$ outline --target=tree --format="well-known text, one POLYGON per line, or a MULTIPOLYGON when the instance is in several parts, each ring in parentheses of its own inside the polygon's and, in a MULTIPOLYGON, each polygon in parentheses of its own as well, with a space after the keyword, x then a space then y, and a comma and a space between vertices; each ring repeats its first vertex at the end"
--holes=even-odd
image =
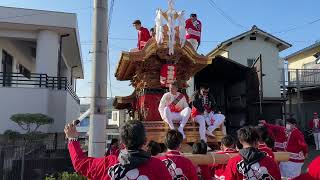
POLYGON ((54 122, 53 118, 50 117, 46 115, 37 113, 35 114, 25 113, 27 114, 15 114, 10 117, 11 120, 19 125, 22 129, 26 131, 27 134, 33 133, 37 132, 38 128, 43 125, 50 124, 51 124, 54 122))

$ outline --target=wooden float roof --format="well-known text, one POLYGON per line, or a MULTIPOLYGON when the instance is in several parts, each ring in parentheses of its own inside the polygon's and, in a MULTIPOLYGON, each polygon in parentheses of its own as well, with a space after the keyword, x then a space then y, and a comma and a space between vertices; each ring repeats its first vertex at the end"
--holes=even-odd
MULTIPOLYGON (((157 55, 158 50, 168 49, 166 40, 160 45, 157 44, 156 40, 153 38, 148 41, 146 45, 142 50, 134 52, 124 52, 126 51, 121 52, 120 58, 115 74, 116 79, 122 81, 131 80, 135 74, 136 69, 139 68, 139 62, 142 62, 154 55, 157 55)), ((199 55, 194 49, 190 43, 186 41, 185 46, 181 48, 177 42, 174 51, 176 52, 180 51, 184 57, 192 61, 195 66, 192 68, 191 72, 192 76, 212 62, 212 57, 205 56, 203 55, 199 55)))
POLYGON ((135 97, 135 93, 134 91, 131 95, 127 96, 115 96, 115 98, 113 102, 113 107, 116 109, 128 109, 131 105, 132 102, 133 104, 135 97))

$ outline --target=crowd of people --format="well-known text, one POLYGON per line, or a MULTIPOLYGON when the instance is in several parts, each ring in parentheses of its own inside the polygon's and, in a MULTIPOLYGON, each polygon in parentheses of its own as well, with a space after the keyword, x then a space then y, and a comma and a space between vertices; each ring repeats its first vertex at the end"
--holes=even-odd
MULTIPOLYGON (((99 179, 113 179, 117 180, 124 179, 150 180, 154 179, 205 180, 213 179, 220 180, 240 180, 244 179, 257 180, 279 180, 283 177, 296 180, 320 180, 320 167, 319 165, 320 157, 317 157, 309 166, 307 173, 301 175, 301 167, 307 152, 306 145, 300 138, 301 132, 295 127, 296 121, 292 118, 287 120, 286 127, 279 127, 268 123, 263 119, 257 127, 246 126, 238 130, 236 139, 228 135, 222 139, 220 150, 214 153, 221 154, 239 153, 237 155, 227 160, 227 164, 212 164, 196 165, 182 154, 181 147, 183 140, 183 136, 177 129, 172 129, 168 131, 164 140, 165 148, 162 148, 159 143, 153 141, 147 142, 145 129, 141 121, 134 120, 126 122, 120 129, 120 141, 121 145, 116 147, 121 147, 119 151, 113 149, 115 142, 110 146, 110 150, 105 157, 97 158, 87 157, 80 148, 80 144, 77 139, 78 133, 76 130, 75 125, 71 123, 66 125, 65 130, 66 136, 69 140, 68 146, 72 162, 75 170, 81 174, 92 180, 99 179), (288 162, 277 162, 273 152, 277 148, 283 147, 282 151, 290 152, 290 158, 288 162), (286 136, 284 140, 278 135, 283 133, 286 136), (277 132, 276 137, 273 132, 277 132), (279 146, 282 142, 283 146, 279 146)), ((202 140, 193 144, 193 154, 207 154, 208 144, 202 140)))
MULTIPOLYGON (((175 82, 169 85, 169 92, 164 94, 160 102, 158 109, 162 119, 167 123, 170 129, 164 138, 164 144, 160 144, 154 141, 147 142, 146 132, 142 122, 137 120, 132 120, 124 123, 120 128, 120 140, 113 139, 104 157, 99 158, 87 157, 83 152, 77 139, 78 133, 73 123, 67 124, 65 128, 65 134, 69 141, 68 148, 75 171, 92 180, 110 179, 115 180, 167 180, 171 179, 178 180, 273 180, 279 180, 283 178, 295 180, 320 180, 320 157, 315 158, 310 164, 306 173, 300 173, 308 153, 308 146, 305 141, 303 133, 297 127, 297 121, 293 118, 287 119, 285 125, 275 125, 269 123, 261 117, 257 126, 247 126, 240 128, 237 132, 237 137, 226 135, 221 141, 220 149, 214 150, 216 154, 227 154, 238 153, 233 157, 226 159, 226 163, 201 164, 196 165, 181 152, 182 143, 185 138, 184 127, 190 118, 199 124, 199 131, 200 141, 192 144, 193 154, 208 154, 207 136, 214 136, 213 132, 224 123, 225 116, 215 109, 215 101, 209 94, 209 86, 202 85, 189 100, 183 93, 178 92, 178 84, 175 82), (289 153, 289 160, 284 162, 277 162, 274 152, 283 151, 289 153), (178 128, 174 126, 175 121, 179 123, 178 128)), ((191 14, 186 23, 186 38, 196 50, 200 44, 201 34, 201 23, 197 18, 197 14, 191 14)), ((132 23, 138 31, 138 50, 143 49, 149 39, 156 36, 154 27, 149 30, 143 27, 139 19, 132 23)), ((314 118, 310 123, 314 136, 317 150, 320 150, 320 128, 318 114, 314 113, 314 118)))

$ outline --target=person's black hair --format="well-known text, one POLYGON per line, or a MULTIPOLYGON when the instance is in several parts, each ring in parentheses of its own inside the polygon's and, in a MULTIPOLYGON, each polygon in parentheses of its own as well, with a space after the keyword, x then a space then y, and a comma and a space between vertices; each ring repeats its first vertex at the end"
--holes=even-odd
POLYGON ((141 121, 135 120, 131 120, 126 122, 121 126, 120 131, 120 138, 121 142, 125 145, 127 149, 132 150, 137 150, 141 148, 144 145, 146 137, 145 129, 141 121))
POLYGON ((266 139, 269 135, 268 130, 266 126, 257 126, 255 127, 257 134, 258 132, 259 140, 259 141, 264 142, 265 142, 266 139))
POLYGON ((169 130, 166 135, 165 140, 165 142, 164 142, 167 148, 171 150, 175 150, 179 148, 179 147, 182 143, 183 141, 183 137, 181 133, 177 130, 169 130))
POLYGON ((154 28, 150 28, 150 32, 154 32, 155 29, 154 28))
POLYGON ((297 123, 296 119, 292 118, 289 118, 285 121, 291 124, 296 125, 297 123))
POLYGON ((255 129, 255 128, 248 126, 242 128, 237 131, 237 135, 240 142, 244 142, 250 144, 248 145, 253 145, 257 143, 259 139, 259 136, 255 129))
POLYGON ((208 89, 209 87, 210 86, 206 83, 203 83, 200 85, 200 89, 208 89))
POLYGON ((111 138, 111 143, 109 144, 113 145, 117 143, 118 143, 119 140, 115 138, 113 138, 112 140, 111 138))
POLYGON ((274 139, 269 136, 265 139, 265 143, 267 146, 268 147, 272 149, 274 149, 275 143, 274 139))
POLYGON ((147 152, 149 152, 152 156, 156 156, 157 155, 161 152, 161 148, 160 144, 152 140, 148 143, 147 148, 147 152))
POLYGON ((230 135, 228 135, 224 137, 221 139, 221 144, 228 148, 232 148, 230 147, 234 146, 234 138, 230 135))
POLYGON ((193 13, 189 15, 191 16, 189 17, 197 17, 197 14, 193 13))
POLYGON ((243 145, 241 144, 239 140, 238 141, 237 139, 236 144, 237 149, 240 149, 238 150, 243 149, 243 145))
POLYGON ((259 141, 265 143, 269 148, 273 149, 274 147, 274 141, 269 134, 268 130, 266 126, 257 126, 255 127, 257 134, 258 132, 259 137, 259 141))
POLYGON ((207 147, 208 147, 206 142, 202 140, 199 142, 194 143, 192 147, 193 149, 192 153, 195 154, 207 154, 207 147))
POLYGON ((141 25, 141 21, 139 20, 135 20, 135 22, 134 20, 132 24, 134 24, 141 25))
POLYGON ((160 152, 162 153, 167 151, 167 148, 165 144, 163 143, 160 144, 161 150, 160 152))

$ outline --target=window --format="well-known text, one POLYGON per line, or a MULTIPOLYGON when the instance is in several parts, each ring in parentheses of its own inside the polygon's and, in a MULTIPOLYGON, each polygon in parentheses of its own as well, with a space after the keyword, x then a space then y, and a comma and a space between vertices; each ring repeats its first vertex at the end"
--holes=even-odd
POLYGON ((255 59, 249 58, 247 60, 247 66, 250 67, 252 66, 255 61, 255 59))
POLYGON ((112 120, 116 122, 118 121, 118 112, 113 112, 112 115, 112 120))
POLYGON ((256 40, 256 37, 252 36, 251 35, 250 40, 256 40))

